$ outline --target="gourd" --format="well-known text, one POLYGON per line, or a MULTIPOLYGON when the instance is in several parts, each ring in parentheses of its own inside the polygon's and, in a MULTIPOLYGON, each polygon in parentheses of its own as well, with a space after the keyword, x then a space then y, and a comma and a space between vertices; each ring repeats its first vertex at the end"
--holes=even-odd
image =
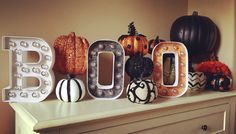
POLYGON ((152 101, 156 99, 157 90, 156 87, 152 81, 148 79, 144 80, 139 79, 135 79, 128 84, 126 92, 127 96, 127 97, 131 102, 136 103, 142 104, 151 103, 152 101))
POLYGON ((77 37, 74 32, 72 32, 68 35, 63 35, 57 38, 54 43, 53 45, 55 50, 55 59, 54 70, 57 72, 65 74, 74 74, 72 75, 84 74, 86 70, 87 66, 86 61, 87 63, 87 53, 89 45, 88 41, 85 38, 81 37, 77 37))
POLYGON ((140 53, 144 55, 148 53, 148 40, 145 38, 147 37, 141 34, 138 34, 134 25, 134 22, 133 22, 131 23, 130 23, 128 27, 129 27, 128 33, 130 34, 126 35, 121 35, 118 40, 118 41, 123 47, 125 51, 125 55, 127 56, 130 55, 128 56, 133 56, 135 54, 140 53))
POLYGON ((85 95, 85 87, 82 81, 78 79, 77 79, 72 75, 68 75, 68 79, 63 79, 59 81, 56 87, 56 95, 59 100, 67 102, 76 102, 82 99, 85 95))
POLYGON ((199 16, 197 12, 194 11, 192 15, 188 16, 183 16, 179 18, 172 24, 170 34, 170 39, 173 41, 181 42, 182 43, 186 46, 189 53, 190 58, 194 56, 208 54, 210 54, 216 51, 219 41, 219 33, 218 29, 216 25, 210 18, 203 16, 199 16))

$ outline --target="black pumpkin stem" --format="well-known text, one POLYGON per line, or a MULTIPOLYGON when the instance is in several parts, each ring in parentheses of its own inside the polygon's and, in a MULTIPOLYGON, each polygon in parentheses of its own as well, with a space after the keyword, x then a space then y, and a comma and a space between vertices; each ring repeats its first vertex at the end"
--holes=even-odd
POLYGON ((128 26, 128 31, 129 35, 133 36, 138 35, 138 31, 137 33, 136 29, 134 25, 134 22, 131 22, 128 26))
POLYGON ((138 52, 132 55, 129 56, 132 57, 136 57, 137 56, 138 57, 139 56, 143 58, 144 56, 144 54, 140 52, 138 52))
POLYGON ((194 16, 198 16, 198 12, 197 11, 193 11, 192 15, 194 16))
POLYGON ((76 78, 75 77, 75 75, 73 74, 67 74, 67 78, 70 79, 76 78))
POLYGON ((155 40, 155 44, 156 46, 159 42, 159 36, 157 36, 155 40))

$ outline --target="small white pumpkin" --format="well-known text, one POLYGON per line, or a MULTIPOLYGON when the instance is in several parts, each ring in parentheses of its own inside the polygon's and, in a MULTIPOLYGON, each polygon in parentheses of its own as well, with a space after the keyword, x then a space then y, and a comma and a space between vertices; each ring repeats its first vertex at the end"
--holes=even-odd
POLYGON ((132 102, 135 103, 144 104, 149 103, 156 99, 156 96, 157 92, 156 87, 152 81, 148 79, 144 80, 134 80, 129 83, 127 87, 126 94, 127 94, 127 98, 132 102))
POLYGON ((85 95, 85 87, 83 81, 82 81, 78 79, 74 78, 75 77, 70 75, 68 79, 63 79, 59 81, 56 87, 56 95, 59 100, 67 102, 76 102, 82 99, 85 95))

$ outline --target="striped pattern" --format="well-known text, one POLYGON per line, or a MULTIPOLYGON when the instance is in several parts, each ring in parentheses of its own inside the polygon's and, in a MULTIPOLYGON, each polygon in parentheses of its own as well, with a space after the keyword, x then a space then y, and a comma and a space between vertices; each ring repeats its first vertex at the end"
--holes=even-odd
POLYGON ((196 90, 205 88, 206 82, 206 77, 204 73, 200 72, 189 72, 188 75, 188 88, 191 90, 196 90))
POLYGON ((80 100, 84 97, 85 93, 85 87, 82 81, 78 79, 73 78, 71 79, 67 79, 69 80, 64 79, 59 81, 56 87, 56 95, 59 100, 67 102, 76 102, 80 100))

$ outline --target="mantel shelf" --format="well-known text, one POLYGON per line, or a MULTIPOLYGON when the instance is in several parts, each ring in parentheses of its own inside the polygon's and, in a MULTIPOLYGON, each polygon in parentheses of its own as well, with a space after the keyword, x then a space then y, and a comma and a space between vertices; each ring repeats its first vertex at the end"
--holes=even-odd
POLYGON ((192 95, 187 95, 177 98, 172 99, 162 98, 157 98, 155 102, 151 104, 141 105, 143 104, 137 104, 131 103, 128 99, 124 98, 115 100, 87 100, 75 103, 70 103, 62 102, 58 100, 46 100, 42 102, 38 103, 10 103, 11 107, 14 109, 17 114, 21 114, 24 120, 30 122, 29 126, 33 130, 37 131, 42 129, 55 127, 72 124, 95 120, 108 118, 111 117, 115 117, 128 114, 139 112, 147 111, 157 109, 169 108, 170 107, 182 105, 211 100, 236 96, 236 91, 232 91, 228 92, 224 92, 204 91, 198 94, 192 95))

